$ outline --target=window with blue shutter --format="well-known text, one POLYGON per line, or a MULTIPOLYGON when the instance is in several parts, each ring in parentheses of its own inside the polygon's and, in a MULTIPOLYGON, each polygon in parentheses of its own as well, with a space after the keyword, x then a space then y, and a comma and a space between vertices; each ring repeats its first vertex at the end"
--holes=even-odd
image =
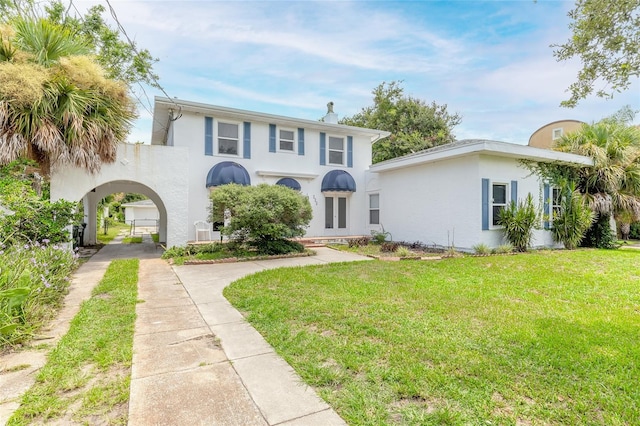
POLYGON ((518 196, 517 185, 517 181, 511 181, 511 201, 515 202, 516 204, 518 201, 518 196))
POLYGON ((205 155, 209 156, 213 156, 213 118, 209 117, 205 117, 205 145, 204 149, 205 155))
POLYGON ((269 124, 269 152, 276 152, 276 125, 274 124, 269 124))
POLYGON ((320 134, 320 165, 325 165, 326 163, 326 135, 323 131, 320 134))
POLYGON ((250 159, 251 157, 251 122, 243 122, 243 158, 250 159))
POLYGON ((484 179, 483 177, 482 182, 481 188, 482 192, 482 230, 489 230, 489 179, 484 179))
POLYGON ((305 155, 304 132, 304 128, 298 128, 298 155, 305 155))
POLYGON ((544 229, 550 229, 550 220, 549 222, 550 214, 550 184, 545 183, 543 187, 543 203, 544 225, 544 229))
POLYGON ((351 136, 347 136, 347 166, 349 167, 353 167, 353 137, 351 136))

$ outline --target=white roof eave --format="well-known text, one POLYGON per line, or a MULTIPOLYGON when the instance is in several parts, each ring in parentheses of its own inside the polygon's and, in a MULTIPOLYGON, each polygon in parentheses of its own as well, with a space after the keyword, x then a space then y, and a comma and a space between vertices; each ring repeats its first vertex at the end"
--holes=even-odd
POLYGON ((356 135, 368 137, 372 143, 380 139, 390 136, 390 132, 331 123, 289 117, 212 105, 176 99, 157 97, 155 99, 152 144, 160 144, 166 125, 166 119, 170 110, 174 110, 174 115, 179 112, 191 112, 238 120, 250 120, 269 123, 274 123, 294 127, 301 127, 344 134, 356 135))
POLYGON ((464 156, 478 154, 489 155, 542 162, 557 162, 584 165, 593 165, 592 158, 574 154, 561 152, 504 142, 483 140, 469 140, 441 146, 413 154, 389 160, 369 166, 372 172, 383 172, 464 156))

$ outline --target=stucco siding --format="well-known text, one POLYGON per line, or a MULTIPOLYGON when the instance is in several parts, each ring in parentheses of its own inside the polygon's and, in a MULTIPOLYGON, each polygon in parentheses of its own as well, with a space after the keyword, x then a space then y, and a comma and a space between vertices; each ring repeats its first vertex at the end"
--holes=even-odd
POLYGON ((239 140, 243 140, 243 122, 212 116, 214 125, 213 155, 205 155, 205 114, 186 113, 177 121, 172 124, 173 144, 190 150, 188 173, 184 173, 189 185, 188 239, 195 239, 194 221, 209 219, 209 191, 206 187, 206 175, 212 167, 223 161, 232 161, 244 167, 250 176, 252 186, 262 183, 275 184, 281 177, 292 176, 301 184, 301 193, 308 196, 313 210, 313 218, 306 233, 309 236, 321 236, 333 234, 362 234, 366 232, 366 220, 365 171, 371 160, 371 142, 365 137, 353 135, 353 167, 348 167, 346 163, 346 136, 352 136, 348 132, 338 133, 326 132, 327 137, 334 134, 345 138, 345 165, 320 165, 320 130, 304 129, 304 155, 298 155, 298 128, 291 126, 282 126, 283 129, 296 131, 294 152, 280 151, 276 143, 276 152, 269 152, 269 124, 275 124, 277 132, 281 127, 276 123, 252 121, 250 126, 251 138, 251 158, 245 158, 241 141, 238 155, 226 155, 217 153, 216 127, 218 122, 239 124, 239 140), (348 220, 349 227, 345 230, 325 230, 324 211, 324 195, 321 190, 322 180, 326 173, 336 169, 344 170, 351 174, 356 183, 356 192, 343 194, 349 199, 348 220))
MULTIPOLYGON (((152 199, 160 211, 161 219, 160 238, 170 246, 182 244, 187 240, 187 228, 184 218, 188 216, 189 203, 188 205, 189 193, 185 172, 189 167, 189 152, 186 148, 131 144, 119 145, 116 162, 104 165, 98 174, 93 175, 75 167, 61 166, 54 167, 51 174, 51 200, 65 199, 72 201, 79 201, 89 196, 94 204, 107 195, 116 192, 133 192, 142 193, 152 199)), ((95 242, 95 208, 87 216, 89 235, 89 243, 95 242)))
POLYGON ((419 241, 427 245, 469 247, 477 242, 480 226, 479 212, 480 206, 478 164, 474 157, 463 157, 419 166, 409 167, 379 174, 381 222, 385 230, 391 233, 395 241, 419 241))

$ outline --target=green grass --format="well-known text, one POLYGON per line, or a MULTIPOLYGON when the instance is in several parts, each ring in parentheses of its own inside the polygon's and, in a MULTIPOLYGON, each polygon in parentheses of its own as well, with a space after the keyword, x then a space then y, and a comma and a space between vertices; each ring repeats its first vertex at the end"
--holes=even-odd
POLYGON ((124 239, 122 241, 123 244, 133 244, 142 243, 143 237, 141 236, 132 236, 131 235, 124 237, 124 239))
POLYGON ((104 229, 101 227, 97 233, 97 237, 98 243, 103 244, 107 244, 112 241, 115 237, 119 235, 121 231, 129 231, 130 225, 118 222, 112 225, 109 225, 106 236, 104 233, 104 229))
POLYGON ((99 419, 109 418, 109 424, 126 424, 127 418, 126 405, 129 399, 130 372, 137 292, 138 259, 114 260, 109 266, 103 278, 93 291, 91 298, 83 303, 79 312, 72 321, 68 332, 49 355, 47 363, 40 371, 33 386, 23 395, 20 407, 9 420, 8 425, 58 422, 67 423, 75 422, 89 424, 94 423, 99 419))
POLYGON ((363 262, 267 271, 244 278, 224 290, 230 300, 294 368, 350 424, 414 424, 418 425, 463 424, 598 424, 609 425, 638 424, 640 417, 640 293, 639 252, 583 250, 571 252, 546 251, 515 256, 465 257, 435 262, 363 262))
POLYGON ((154 243, 159 243, 159 234, 157 233, 152 233, 150 234, 152 239, 154 243))

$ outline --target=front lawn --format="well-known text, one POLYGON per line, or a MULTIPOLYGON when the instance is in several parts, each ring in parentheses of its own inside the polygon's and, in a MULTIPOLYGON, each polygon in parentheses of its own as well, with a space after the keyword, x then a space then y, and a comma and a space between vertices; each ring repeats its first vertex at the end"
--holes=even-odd
POLYGON ((640 284, 639 252, 585 250, 569 252, 544 251, 514 256, 468 257, 432 262, 361 262, 266 271, 240 280, 224 290, 228 298, 296 370, 350 424, 637 424, 640 417, 640 284))

